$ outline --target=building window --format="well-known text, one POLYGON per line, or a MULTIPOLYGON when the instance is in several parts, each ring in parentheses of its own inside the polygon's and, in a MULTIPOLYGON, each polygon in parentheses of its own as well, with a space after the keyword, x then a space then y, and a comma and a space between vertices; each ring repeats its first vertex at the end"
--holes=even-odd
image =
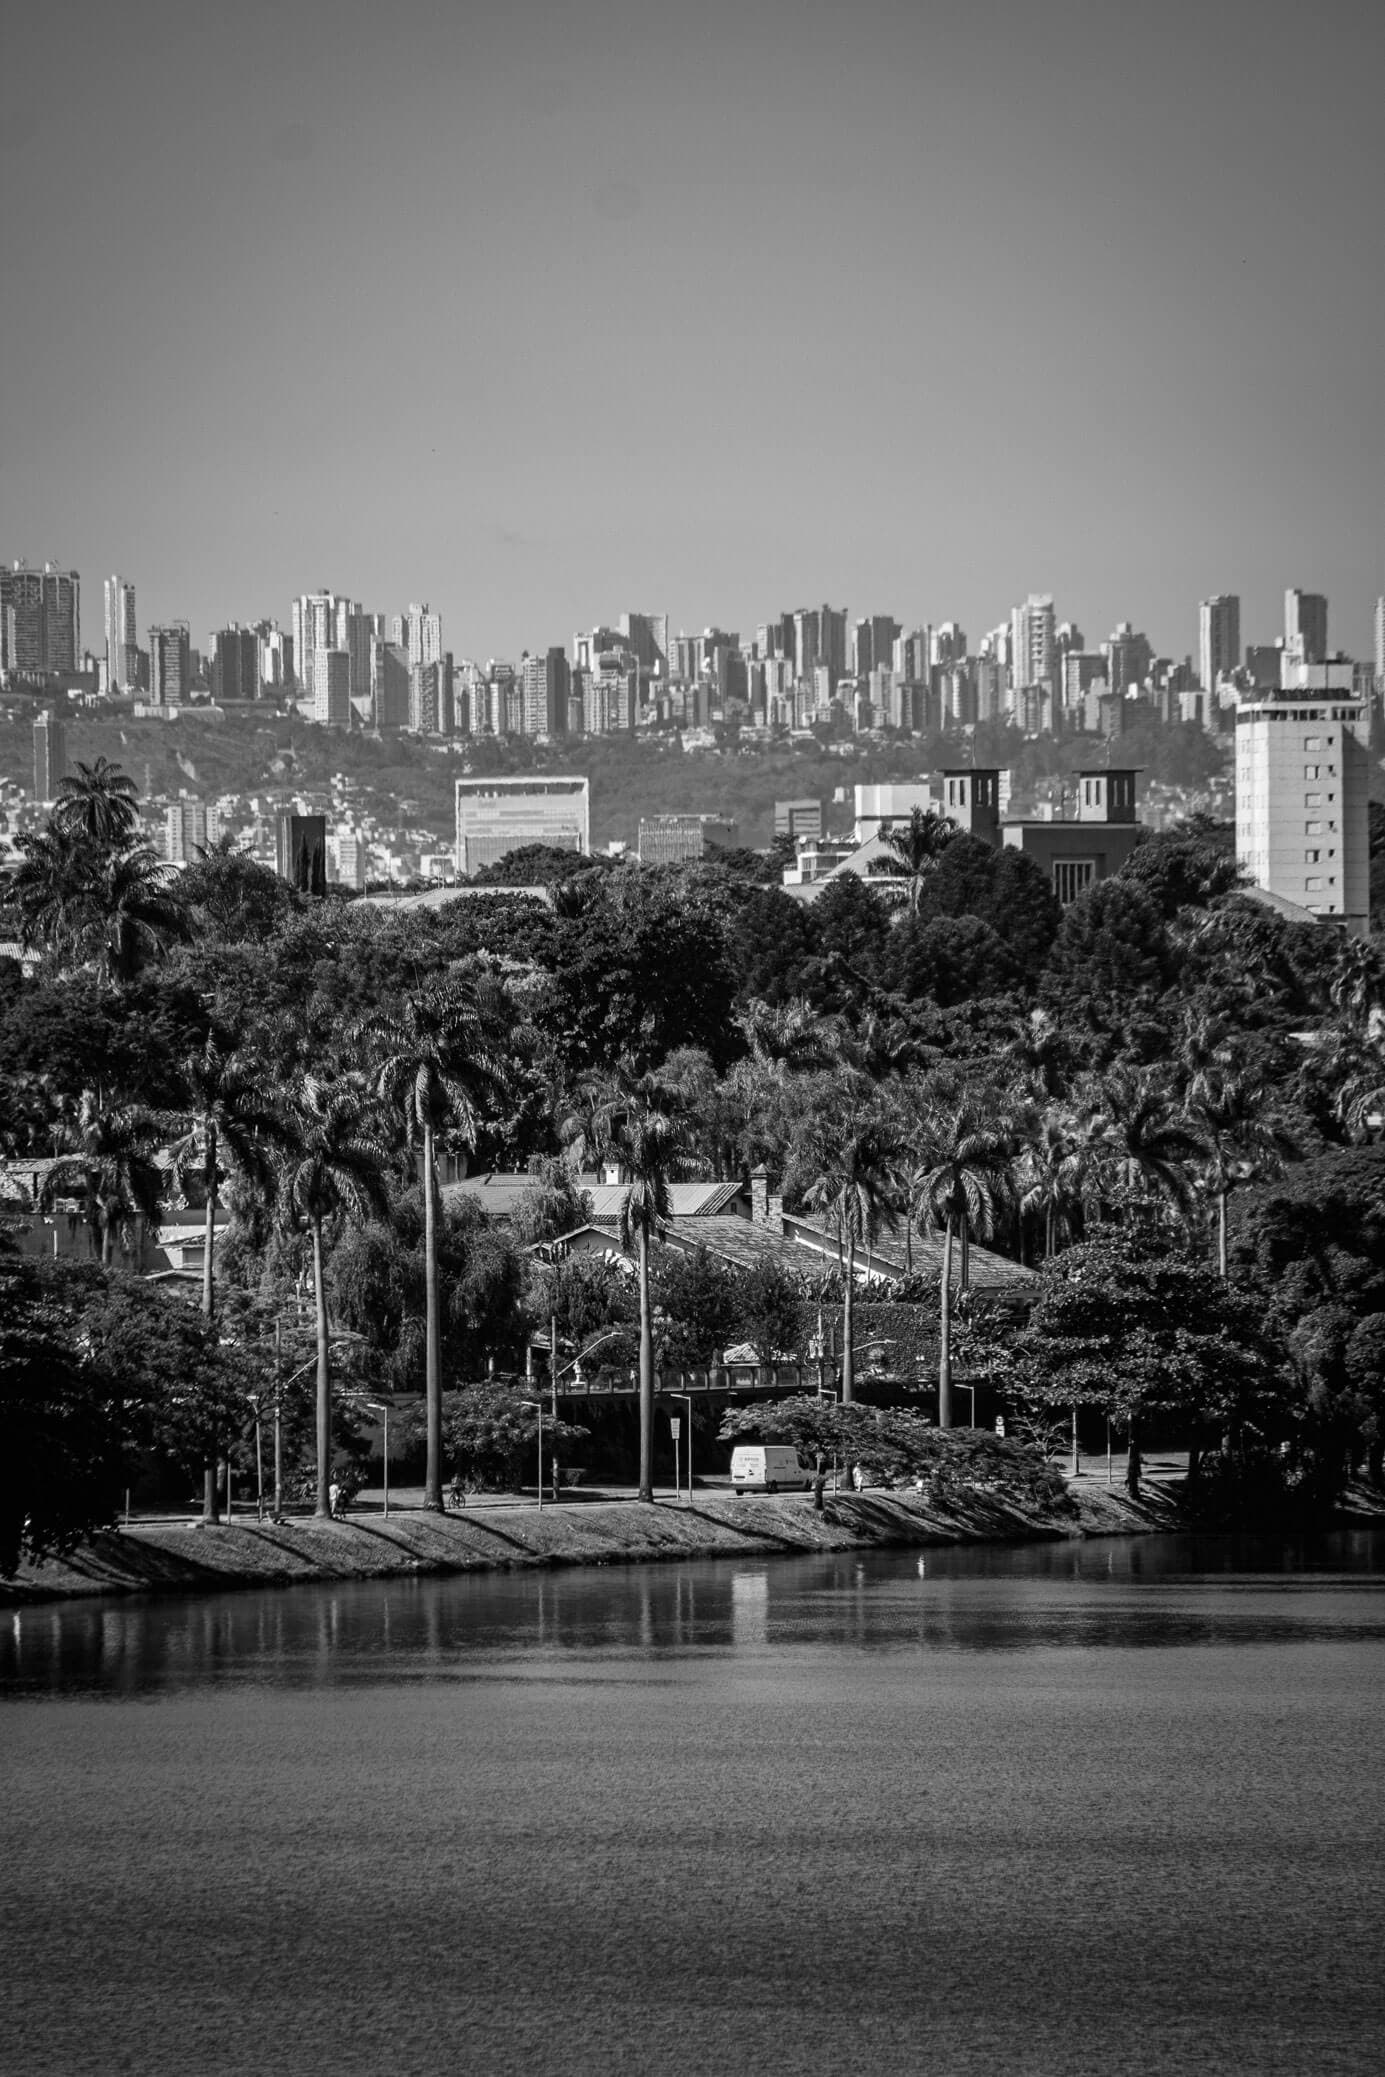
POLYGON ((1078 859, 1054 859, 1052 867, 1052 883, 1055 895, 1061 906, 1068 906, 1096 879, 1096 864, 1093 858, 1078 859))
POLYGON ((1321 767, 1316 764, 1311 765, 1305 765, 1304 772, 1305 779, 1310 780, 1316 780, 1322 776, 1321 767))
POLYGON ((1311 891, 1322 890, 1324 882, 1322 876, 1308 876, 1305 881, 1306 888, 1311 891))
POLYGON ((1321 858, 1321 851, 1317 849, 1307 849, 1304 854, 1306 863, 1314 864, 1320 862, 1321 858))
POLYGON ((1305 807, 1321 807, 1323 797, 1321 791, 1310 791, 1305 793, 1305 807))
POLYGON ((1323 834, 1323 825, 1321 821, 1308 821, 1305 825, 1305 834, 1309 836, 1319 836, 1323 834))
POLYGON ((1315 736, 1313 737, 1305 737, 1304 742, 1304 747, 1305 751, 1319 750, 1323 748, 1323 738, 1315 736))

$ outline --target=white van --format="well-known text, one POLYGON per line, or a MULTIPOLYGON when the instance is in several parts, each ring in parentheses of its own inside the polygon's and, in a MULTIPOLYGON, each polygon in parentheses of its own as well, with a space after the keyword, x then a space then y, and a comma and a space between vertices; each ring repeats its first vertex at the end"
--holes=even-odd
POLYGON ((804 1469, 794 1448, 786 1445, 738 1446, 733 1450, 731 1464, 732 1489, 738 1492, 753 1491, 775 1492, 810 1489, 812 1482, 812 1474, 804 1469))

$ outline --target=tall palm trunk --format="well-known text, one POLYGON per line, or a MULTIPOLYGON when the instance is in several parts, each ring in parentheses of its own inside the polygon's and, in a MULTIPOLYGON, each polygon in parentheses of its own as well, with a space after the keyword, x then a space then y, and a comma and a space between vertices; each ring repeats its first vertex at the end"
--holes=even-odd
POLYGON ((945 1223, 940 1289, 939 1411, 938 1416, 940 1429, 950 1429, 952 1425, 951 1389, 952 1383, 951 1356, 951 1285, 954 1221, 950 1210, 945 1223))
POLYGON ((425 1379, 427 1439, 424 1508, 439 1512, 443 1509, 442 1480, 442 1410, 440 1372, 434 1138, 431 1124, 423 1124, 423 1168, 425 1252, 426 1371, 425 1379))
POLYGON ((637 1230, 637 1243, 640 1313, 639 1366, 639 1500, 653 1503, 653 1483, 654 1370, 649 1251, 649 1233, 642 1223, 637 1230))
MULTIPOLYGON (((207 1143, 204 1170, 206 1197, 204 1224, 204 1257, 202 1287, 202 1312, 209 1326, 214 1317, 213 1255, 216 1226, 216 1150, 214 1125, 209 1118, 206 1122, 207 1143)), ((214 1458, 204 1462, 203 1521, 214 1523, 219 1519, 219 1507, 216 1466, 214 1458)))
POLYGON ((204 1256, 202 1286, 202 1312, 209 1325, 214 1314, 214 1284, 213 1261, 216 1225, 217 1147, 215 1123, 209 1118, 206 1122, 206 1151, 204 1165, 204 1182, 206 1193, 204 1225, 204 1256))
POLYGON ((1217 1194, 1218 1234, 1218 1260, 1219 1274, 1222 1280, 1227 1280, 1229 1275, 1228 1254, 1228 1191, 1223 1187, 1217 1194))
POLYGON ((854 1239, 848 1235, 843 1290, 841 1387, 842 1404, 852 1404, 854 1392, 854 1239))
POLYGON ((328 1324, 323 1265, 322 1223, 320 1217, 314 1216, 311 1221, 317 1345, 316 1410, 316 1486, 315 1515, 321 1518, 330 1517, 331 1447, 331 1411, 328 1324))

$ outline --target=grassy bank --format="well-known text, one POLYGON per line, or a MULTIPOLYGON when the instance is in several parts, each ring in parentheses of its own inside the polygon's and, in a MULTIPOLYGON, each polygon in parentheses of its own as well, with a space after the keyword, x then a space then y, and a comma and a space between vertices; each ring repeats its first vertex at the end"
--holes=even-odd
POLYGON ((166 1521, 103 1534, 62 1560, 24 1567, 14 1580, 0 1584, 0 1602, 17 1603, 94 1594, 205 1592, 286 1584, 556 1565, 610 1565, 718 1557, 1063 1538, 1067 1536, 1138 1533, 1177 1526, 1175 1502, 1166 1488, 1153 1487, 1137 1506, 1123 1492, 1083 1480, 1074 1487, 1071 1517, 1028 1511, 989 1495, 974 1493, 944 1507, 913 1494, 883 1491, 829 1496, 820 1516, 807 1495, 738 1497, 716 1490, 697 1495, 691 1509, 670 1499, 651 1506, 623 1500, 566 1502, 560 1506, 485 1508, 440 1516, 414 1511, 322 1522, 307 1518, 212 1527, 166 1521))

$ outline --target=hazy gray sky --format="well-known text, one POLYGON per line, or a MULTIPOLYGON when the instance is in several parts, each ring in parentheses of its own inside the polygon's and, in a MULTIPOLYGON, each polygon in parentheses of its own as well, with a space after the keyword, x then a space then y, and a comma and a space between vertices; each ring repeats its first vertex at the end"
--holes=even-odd
POLYGON ((198 640, 227 619, 287 614, 293 593, 327 584, 386 612, 429 598, 456 653, 514 655, 631 607, 739 628, 821 598, 907 620, 959 618, 974 637, 1031 589, 1048 591, 1094 643, 1129 616, 1168 654, 1195 649, 1198 596, 1239 590, 1246 640, 1279 633, 1285 584, 1329 592, 1333 642, 1368 654, 1371 600, 1385 587, 1385 266, 1385 7, 1361 1, 854 0, 851 6, 760 0, 321 3, 47 0, 7 11, 0 61, 0 555, 73 562, 84 574, 85 639, 99 641, 101 575, 116 568, 137 582, 140 623, 186 615, 198 640))

